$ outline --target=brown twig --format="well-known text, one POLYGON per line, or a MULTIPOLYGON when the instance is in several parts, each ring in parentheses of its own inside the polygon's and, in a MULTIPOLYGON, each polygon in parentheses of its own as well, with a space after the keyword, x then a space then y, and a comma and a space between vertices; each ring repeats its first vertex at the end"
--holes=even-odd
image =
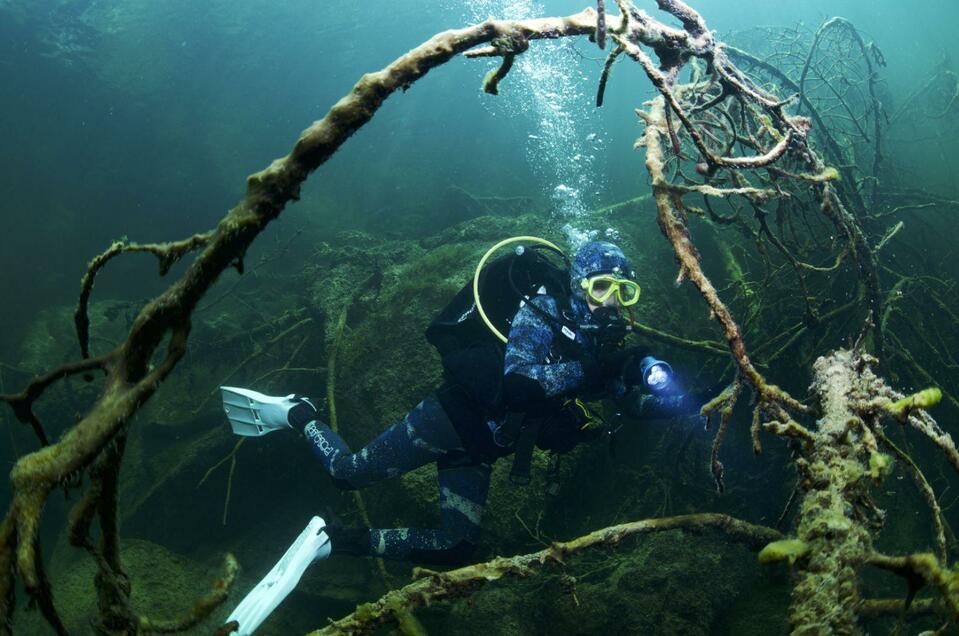
POLYGON ((15 415, 20 422, 30 424, 42 446, 47 446, 49 441, 41 423, 33 410, 33 405, 50 386, 61 379, 75 375, 86 373, 95 369, 107 370, 114 359, 114 352, 95 358, 89 358, 79 361, 65 364, 39 377, 34 378, 20 393, 0 395, 0 400, 8 403, 13 410, 15 415))
POLYGON ((947 550, 943 514, 933 490, 923 473, 913 459, 896 445, 884 434, 880 431, 876 431, 876 435, 879 441, 894 454, 897 458, 908 466, 918 489, 929 507, 932 517, 938 558, 943 565, 947 564, 947 550))
POLYGON ((951 570, 940 565, 936 557, 932 554, 918 554, 896 557, 873 553, 866 562, 870 565, 890 571, 906 579, 912 594, 920 586, 925 583, 932 585, 938 589, 953 621, 959 621, 959 587, 956 582, 956 574, 951 570))
POLYGON ((618 44, 609 54, 605 62, 603 70, 599 81, 596 98, 596 107, 602 107, 604 102, 606 87, 613 67, 616 61, 625 49, 618 44))
POLYGON ((724 467, 719 458, 719 450, 728 428, 729 423, 742 386, 741 378, 737 376, 735 380, 723 393, 701 408, 700 414, 709 417, 714 413, 718 411, 720 422, 712 443, 710 457, 710 466, 717 492, 721 494, 725 492, 724 467))
MULTIPOLYGON (((93 259, 82 279, 78 303, 74 316, 74 320, 83 359, 89 357, 89 320, 87 310, 90 296, 98 273, 113 258, 126 253, 150 253, 157 257, 159 264, 159 275, 164 276, 175 263, 188 253, 199 249, 208 244, 213 236, 213 232, 205 232, 180 241, 160 244, 155 243, 145 244, 128 243, 124 240, 116 241, 104 252, 93 259)), ((238 270, 242 270, 242 265, 238 265, 238 270)))

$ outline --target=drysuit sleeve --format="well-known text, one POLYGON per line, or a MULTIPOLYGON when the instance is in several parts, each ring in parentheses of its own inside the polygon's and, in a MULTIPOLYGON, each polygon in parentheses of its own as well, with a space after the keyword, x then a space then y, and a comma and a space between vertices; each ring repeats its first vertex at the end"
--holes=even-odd
MULTIPOLYGON (((510 330, 505 350, 504 379, 504 397, 509 405, 516 408, 549 398, 573 393, 584 385, 586 375, 583 364, 579 361, 551 363, 548 359, 555 334, 554 327, 536 310, 524 305, 516 314, 510 330)), ((557 302, 551 296, 541 295, 533 298, 530 302, 549 315, 559 317, 557 302)))

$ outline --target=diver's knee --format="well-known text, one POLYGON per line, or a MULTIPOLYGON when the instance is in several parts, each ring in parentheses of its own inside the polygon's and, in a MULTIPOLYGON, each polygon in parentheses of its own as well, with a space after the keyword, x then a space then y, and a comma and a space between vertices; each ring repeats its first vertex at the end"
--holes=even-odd
POLYGON ((363 487, 349 480, 341 478, 333 477, 332 479, 333 483, 338 489, 346 491, 353 491, 358 490, 363 487))
POLYGON ((340 490, 352 491, 357 490, 366 485, 353 468, 351 458, 353 456, 341 456, 334 459, 328 467, 328 472, 331 477, 334 484, 340 490))
POLYGON ((369 485, 369 480, 364 478, 362 474, 352 470, 338 470, 335 465, 330 467, 329 473, 335 486, 340 490, 351 491, 359 490, 369 485))
POLYGON ((478 545, 474 542, 466 539, 462 539, 455 544, 447 551, 452 564, 467 564, 472 562, 478 545))

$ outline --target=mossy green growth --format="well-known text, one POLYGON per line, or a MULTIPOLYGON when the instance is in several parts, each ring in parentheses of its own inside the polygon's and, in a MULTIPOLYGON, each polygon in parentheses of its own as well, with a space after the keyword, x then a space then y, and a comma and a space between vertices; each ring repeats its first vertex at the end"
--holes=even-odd
POLYGON ((758 117, 761 124, 764 129, 778 142, 782 141, 783 135, 773 126, 772 119, 767 115, 762 114, 758 117))
POLYGON ((760 552, 758 556, 759 562, 763 564, 769 564, 787 560, 792 564, 799 558, 803 556, 808 552, 809 548, 808 544, 798 539, 784 539, 767 544, 760 552))
POLYGON ((841 180, 841 176, 838 170, 834 167, 829 166, 825 168, 819 176, 822 181, 837 181, 841 180))
POLYGON ((374 620, 375 616, 373 608, 373 603, 364 603, 359 605, 358 604, 354 611, 354 615, 357 621, 361 623, 368 621, 374 620))
POLYGON ((836 168, 827 166, 820 173, 810 173, 802 172, 797 175, 800 179, 816 183, 824 183, 837 181, 841 181, 841 175, 836 168))
POLYGON ((893 461, 891 457, 884 453, 876 452, 872 452, 869 461, 869 468, 868 475, 874 479, 878 479, 882 476, 887 475, 891 472, 893 465, 893 461))
POLYGON ((395 608, 394 612, 397 622, 398 632, 407 636, 427 636, 427 632, 420 622, 409 609, 403 608, 395 608))
POLYGON ((498 69, 491 69, 484 77, 482 85, 484 92, 489 93, 494 95, 498 95, 498 89, 495 83, 495 80, 498 73, 498 69))
POLYGON ((942 397, 941 389, 933 387, 934 388, 928 388, 906 397, 892 404, 889 411, 894 415, 900 416, 914 409, 926 409, 939 403, 942 397))

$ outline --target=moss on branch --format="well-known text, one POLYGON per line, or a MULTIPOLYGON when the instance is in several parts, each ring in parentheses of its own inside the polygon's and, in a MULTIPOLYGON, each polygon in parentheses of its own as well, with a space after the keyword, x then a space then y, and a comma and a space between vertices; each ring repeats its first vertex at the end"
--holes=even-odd
POLYGON ((358 606, 353 613, 321 629, 311 632, 310 636, 369 633, 379 625, 396 622, 398 612, 427 606, 439 601, 470 595, 488 583, 509 576, 527 577, 548 566, 563 567, 567 558, 575 554, 599 547, 615 547, 630 537, 653 532, 680 529, 692 532, 700 532, 710 530, 723 532, 732 540, 756 551, 781 537, 779 532, 770 528, 755 525, 723 514, 705 513, 645 520, 607 527, 566 542, 557 542, 538 552, 514 557, 499 557, 490 561, 443 572, 420 570, 418 580, 402 588, 391 591, 378 600, 358 606))

